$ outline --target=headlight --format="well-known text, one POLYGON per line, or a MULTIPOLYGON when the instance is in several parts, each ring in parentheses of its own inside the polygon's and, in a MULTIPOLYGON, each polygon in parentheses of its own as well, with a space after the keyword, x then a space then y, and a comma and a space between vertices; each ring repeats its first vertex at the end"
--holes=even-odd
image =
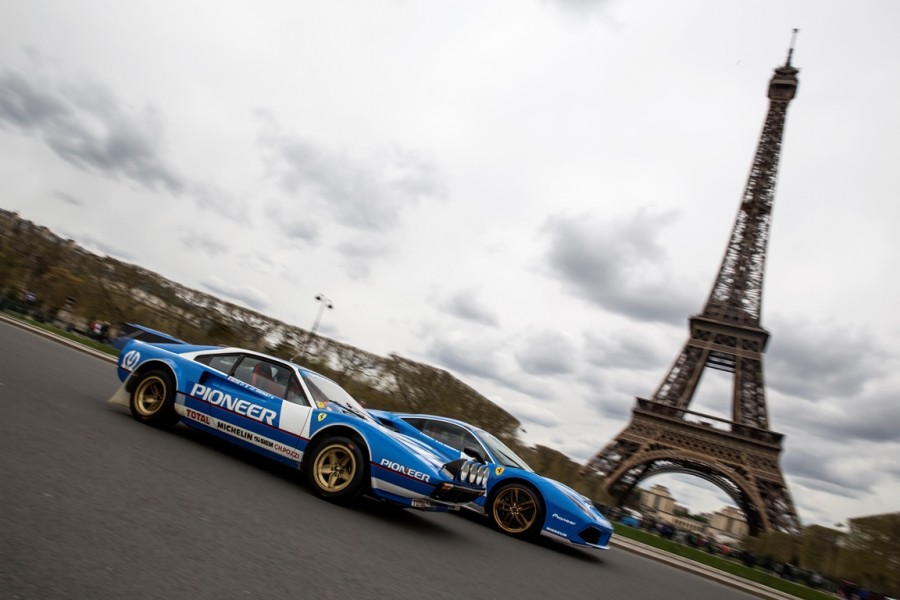
POLYGON ((486 469, 484 465, 480 465, 475 468, 476 474, 475 484, 481 486, 484 482, 486 473, 486 469))
POLYGON ((465 484, 477 486, 482 486, 486 483, 490 469, 485 465, 472 460, 467 460, 459 459, 447 464, 448 472, 456 472, 456 478, 461 482, 465 484))

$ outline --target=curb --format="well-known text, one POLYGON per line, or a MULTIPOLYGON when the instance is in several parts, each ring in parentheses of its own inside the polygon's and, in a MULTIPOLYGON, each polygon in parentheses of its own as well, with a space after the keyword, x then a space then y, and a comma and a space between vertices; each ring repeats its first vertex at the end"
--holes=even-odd
POLYGON ((50 332, 26 322, 9 316, 8 314, 0 313, 0 321, 12 325, 39 335, 48 339, 56 341, 76 350, 113 363, 118 362, 114 356, 98 351, 60 335, 50 332))
POLYGON ((797 597, 739 577, 676 555, 668 553, 648 545, 626 538, 614 536, 610 541, 614 547, 670 565, 680 569, 717 582, 723 585, 769 600, 797 600, 797 597))

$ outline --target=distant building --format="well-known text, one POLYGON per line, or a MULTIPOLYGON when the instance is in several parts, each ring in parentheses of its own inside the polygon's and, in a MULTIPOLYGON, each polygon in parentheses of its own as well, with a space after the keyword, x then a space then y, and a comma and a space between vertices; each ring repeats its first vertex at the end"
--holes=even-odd
POLYGON ((689 511, 683 506, 678 504, 666 486, 656 484, 648 489, 641 489, 640 504, 645 516, 670 525, 679 530, 707 537, 713 537, 719 540, 728 540, 739 541, 747 536, 749 529, 744 514, 737 508, 733 506, 725 506, 711 514, 699 515, 705 518, 706 522, 688 517, 689 511))
POLYGON ((641 505, 646 511, 675 516, 675 502, 668 489, 662 485, 656 484, 648 490, 642 490, 641 499, 641 505))
POLYGON ((740 510, 733 506, 726 506, 711 515, 710 526, 716 536, 721 535, 736 540, 743 539, 749 533, 749 528, 744 515, 740 510))

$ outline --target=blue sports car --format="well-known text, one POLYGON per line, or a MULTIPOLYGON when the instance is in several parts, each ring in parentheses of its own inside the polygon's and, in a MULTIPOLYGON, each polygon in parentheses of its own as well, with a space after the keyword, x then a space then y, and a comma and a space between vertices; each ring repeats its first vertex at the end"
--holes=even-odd
POLYGON ((129 407, 135 419, 155 427, 171 427, 179 421, 304 471, 312 490, 319 496, 338 503, 347 503, 365 494, 406 507, 436 511, 457 509, 484 494, 488 468, 485 464, 462 458, 448 461, 424 443, 385 428, 369 415, 346 391, 326 377, 288 361, 244 349, 182 344, 153 344, 131 339, 123 348, 118 359, 118 376, 124 383, 109 401, 129 407))
POLYGON ((608 548, 613 529, 610 523, 586 497, 560 482, 538 475, 516 454, 492 434, 464 422, 439 416, 394 413, 372 410, 368 411, 385 425, 411 437, 416 436, 446 457, 458 457, 464 454, 477 454, 488 462, 490 469, 486 495, 474 499, 467 507, 485 513, 499 530, 510 535, 523 538, 531 538, 541 534, 562 539, 576 545, 602 549, 608 548))

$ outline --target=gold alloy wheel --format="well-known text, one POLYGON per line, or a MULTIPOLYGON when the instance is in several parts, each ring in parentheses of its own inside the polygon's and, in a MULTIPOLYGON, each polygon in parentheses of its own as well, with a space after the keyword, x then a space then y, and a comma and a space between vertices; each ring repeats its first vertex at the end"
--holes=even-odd
POLYGON ((316 485, 325 493, 339 493, 351 484, 357 469, 356 459, 351 450, 341 443, 332 443, 324 448, 317 454, 313 466, 313 473, 316 485))
POLYGON ((150 417, 157 413, 163 406, 165 402, 167 390, 165 381, 159 376, 153 375, 142 380, 138 385, 134 392, 134 407, 139 414, 145 417, 150 417))
POLYGON ((537 499, 529 489, 513 485, 500 491, 493 505, 493 514, 495 522, 506 532, 512 534, 520 534, 529 530, 537 518, 539 510, 539 504, 537 499))

